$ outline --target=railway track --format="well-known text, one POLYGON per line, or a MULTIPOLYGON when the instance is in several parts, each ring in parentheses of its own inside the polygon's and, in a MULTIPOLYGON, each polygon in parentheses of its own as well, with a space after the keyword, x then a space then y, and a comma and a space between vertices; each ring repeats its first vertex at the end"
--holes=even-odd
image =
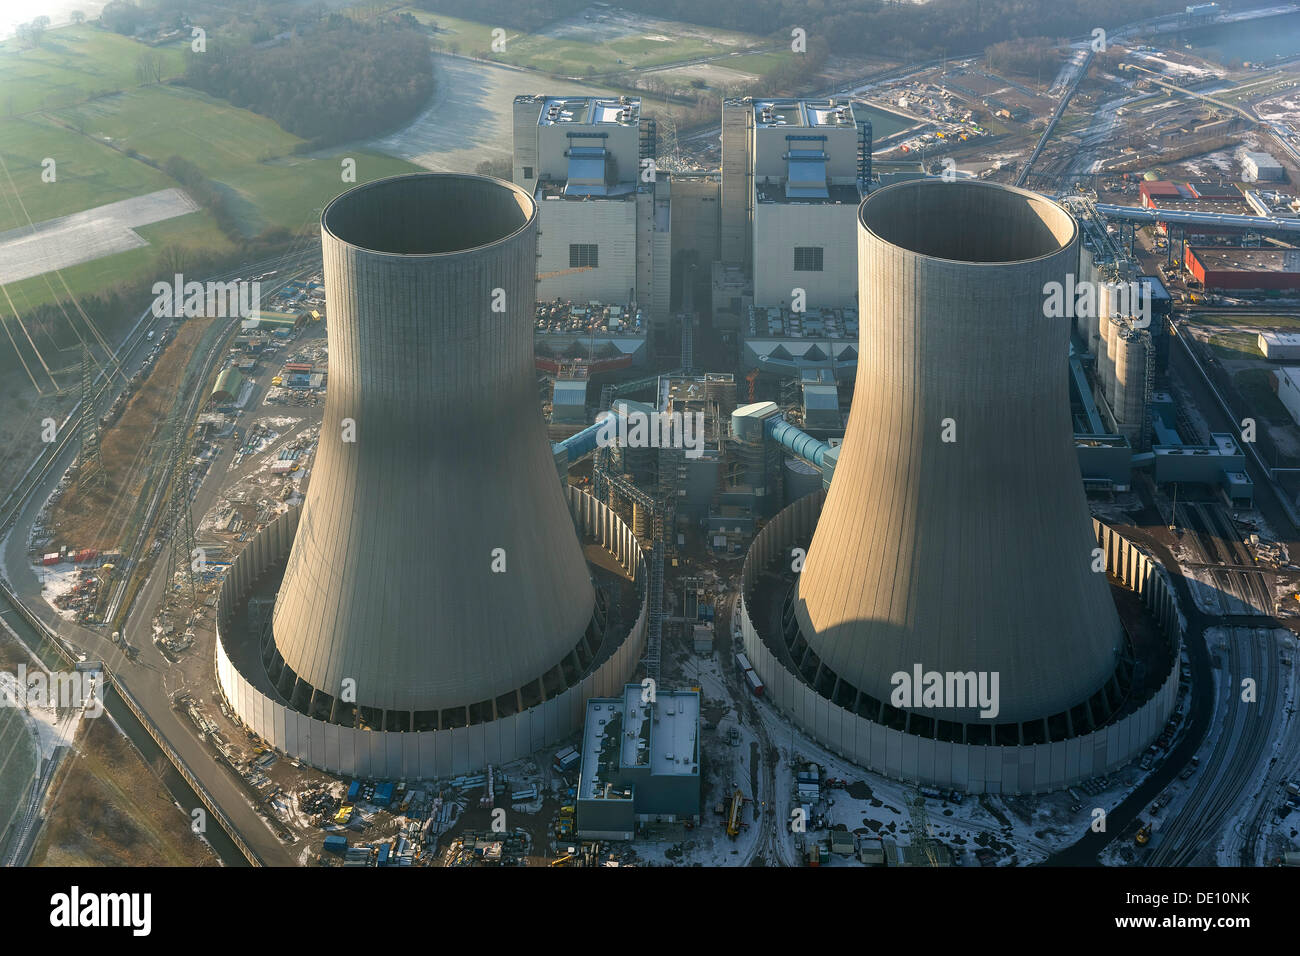
POLYGON ((1220 612, 1225 615, 1270 615, 1274 602, 1266 574, 1260 569, 1236 530, 1230 517, 1219 505, 1183 502, 1178 505, 1178 524, 1191 533, 1190 543, 1203 560, 1199 562, 1212 583, 1220 612))
POLYGON ((1191 866, 1205 851, 1214 852, 1223 838, 1223 828, 1231 811, 1246 802, 1261 761, 1267 759, 1266 748, 1278 710, 1279 694, 1267 676, 1274 649, 1269 629, 1233 628, 1229 630, 1229 666, 1225 674, 1226 710, 1223 724, 1210 755, 1201 768, 1198 785, 1179 812, 1160 832, 1160 841, 1146 861, 1149 866, 1191 866), (1261 697, 1253 702, 1242 701, 1241 679, 1254 678, 1261 697))
MULTIPOLYGON (((34 493, 46 483, 53 469, 77 437, 83 414, 82 401, 78 401, 56 432, 56 441, 45 446, 40 454, 0 505, 0 536, 6 533, 34 493)), ((150 321, 150 310, 146 309, 116 351, 112 365, 120 369, 144 343, 154 323, 150 321)), ((212 277, 211 281, 227 282, 251 270, 276 269, 293 261, 300 261, 303 257, 302 252, 292 252, 284 255, 252 264, 212 277)), ((92 386, 99 387, 107 372, 101 370, 94 378, 92 386)))

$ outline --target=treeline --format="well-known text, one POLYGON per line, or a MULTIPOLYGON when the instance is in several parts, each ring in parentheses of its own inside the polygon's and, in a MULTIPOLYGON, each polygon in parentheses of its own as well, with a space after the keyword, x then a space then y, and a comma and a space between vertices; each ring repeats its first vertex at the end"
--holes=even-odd
POLYGON ((242 235, 236 218, 230 209, 225 196, 202 172, 192 161, 178 155, 173 155, 164 162, 162 170, 183 186, 192 199, 210 213, 221 230, 232 241, 241 241, 242 235))
MULTIPOLYGON (((1098 27, 1110 30, 1133 21, 1183 10, 1187 0, 1090 0, 1086 4, 1073 0, 929 0, 925 3, 848 0, 813 2, 802 0, 621 0, 620 6, 650 16, 781 38, 788 42, 793 28, 804 28, 809 41, 821 36, 834 54, 852 56, 875 53, 884 56, 954 55, 978 52, 1007 39, 1043 36, 1085 36, 1098 27)), ((425 7, 484 22, 497 21, 526 30, 571 14, 587 6, 579 2, 572 11, 567 0, 557 5, 551 0, 424 0, 425 7), (547 11, 551 14, 534 25, 534 11, 547 11)))
POLYGON ((426 11, 527 32, 536 30, 550 23, 575 15, 589 6, 588 0, 413 0, 412 6, 426 11))
POLYGON ((1051 78, 1059 68, 1062 58, 1053 41, 1046 37, 1035 37, 1025 39, 1004 41, 991 46, 985 51, 987 68, 996 73, 1017 73, 1022 75, 1051 78))
POLYGON ((184 83, 240 107, 268 116, 287 131, 308 141, 311 149, 378 134, 413 119, 433 93, 434 81, 427 37, 410 14, 365 25, 336 13, 308 30, 270 44, 233 43, 209 35, 206 53, 188 53, 184 83))

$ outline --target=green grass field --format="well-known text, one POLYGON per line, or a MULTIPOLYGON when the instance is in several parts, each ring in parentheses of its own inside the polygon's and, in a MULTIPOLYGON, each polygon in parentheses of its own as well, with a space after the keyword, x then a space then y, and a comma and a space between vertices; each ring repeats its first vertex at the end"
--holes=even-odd
POLYGON ((12 39, 0 44, 0 108, 5 116, 20 115, 32 111, 58 108, 80 102, 93 95, 138 87, 142 84, 137 69, 142 57, 160 58, 164 80, 183 72, 183 47, 178 44, 160 47, 151 47, 129 38, 87 26, 47 30, 40 48, 25 51, 18 41, 12 39))
POLYGON ((1223 314, 1202 317, 1206 325, 1244 326, 1264 330, 1291 330, 1300 329, 1300 315, 1223 314))
POLYGON ((1257 334, 1252 332, 1231 332, 1212 336, 1209 344, 1220 359, 1233 360, 1254 359, 1263 358, 1257 344, 1257 334))
POLYGON ((0 232, 24 226, 28 221, 37 222, 173 186, 174 182, 160 171, 128 158, 112 147, 66 127, 48 115, 32 113, 22 117, 0 119, 0 157, 5 167, 0 173, 0 232), (47 157, 55 160, 55 182, 43 182, 41 162, 47 157), (22 205, 15 201, 15 189, 22 205))
MULTIPOLYGON (((722 30, 704 29, 684 24, 659 24, 641 33, 605 39, 595 37, 601 26, 593 23, 591 39, 570 36, 554 37, 523 33, 507 24, 491 24, 461 19, 433 12, 406 7, 404 11, 410 13, 426 25, 437 24, 440 32, 433 38, 449 50, 454 45, 458 53, 466 55, 490 50, 496 27, 506 30, 504 51, 489 54, 491 58, 510 65, 567 76, 581 76, 588 72, 602 73, 650 67, 701 57, 767 46, 768 42, 757 36, 722 30)), ((728 65, 747 71, 755 71, 755 65, 740 65, 743 57, 736 57, 735 62, 719 61, 719 65, 728 65)), ((778 62, 774 57, 763 69, 769 69, 778 62)))
MULTIPOLYGON (((249 238, 273 226, 296 231, 314 223, 326 202, 353 184, 342 181, 342 159, 355 159, 357 183, 418 169, 413 164, 366 150, 341 148, 310 155, 293 154, 302 141, 267 118, 182 86, 139 84, 135 65, 141 54, 161 54, 173 72, 179 72, 182 55, 95 30, 71 27, 50 32, 40 51, 20 51, 15 43, 0 45, 0 108, 11 98, 16 108, 0 117, 0 232, 178 185, 145 159, 161 164, 174 154, 187 158, 224 191, 241 231, 249 238), (57 175, 54 183, 42 181, 42 160, 54 158, 57 175)), ((232 247, 208 213, 200 211, 136 230, 150 245, 61 270, 75 295, 93 293, 112 283, 147 278, 166 245, 225 252, 232 247)), ((61 299, 62 286, 53 275, 13 283, 6 288, 19 310, 61 299)))
POLYGON ((1290 414, 1277 396, 1270 381, 1273 372, 1266 368, 1252 368, 1237 372, 1233 377, 1234 384, 1241 393, 1250 411, 1264 418, 1272 424, 1286 424, 1290 422, 1290 414))
POLYGON ((302 140, 286 132, 269 119, 184 87, 152 87, 96 101, 75 109, 91 138, 108 136, 121 149, 132 149, 161 163, 172 155, 180 155, 195 163, 208 178, 226 187, 235 213, 245 234, 253 235, 272 225, 297 230, 316 218, 323 204, 352 184, 342 182, 341 160, 345 157, 356 159, 358 183, 416 169, 412 164, 375 153, 342 149, 315 157, 291 153, 302 140))

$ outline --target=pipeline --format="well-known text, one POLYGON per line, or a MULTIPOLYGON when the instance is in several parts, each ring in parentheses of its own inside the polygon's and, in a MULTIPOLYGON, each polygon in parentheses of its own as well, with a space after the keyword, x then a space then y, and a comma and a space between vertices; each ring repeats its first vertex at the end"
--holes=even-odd
POLYGON ((772 416, 764 421, 764 432, 769 439, 781 445, 798 457, 819 468, 824 468, 825 455, 831 446, 827 443, 813 437, 794 425, 786 421, 779 414, 772 416))

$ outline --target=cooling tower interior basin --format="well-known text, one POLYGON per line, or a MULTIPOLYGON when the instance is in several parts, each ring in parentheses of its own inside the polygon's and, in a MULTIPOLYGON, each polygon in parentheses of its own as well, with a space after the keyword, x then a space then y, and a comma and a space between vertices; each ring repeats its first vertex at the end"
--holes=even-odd
POLYGON ((968 263, 1004 263, 1027 262, 1055 254, 1074 243, 1078 230, 1077 222, 1064 208, 1040 195, 1025 190, 974 181, 947 182, 931 179, 900 183, 875 192, 858 210, 862 227, 882 241, 926 257, 968 263))
POLYGON ((525 229, 536 216, 536 205, 524 190, 505 182, 482 176, 416 174, 375 181, 344 193, 327 206, 322 217, 323 230, 337 240, 371 252, 398 255, 436 255, 465 252, 506 240, 525 229))

